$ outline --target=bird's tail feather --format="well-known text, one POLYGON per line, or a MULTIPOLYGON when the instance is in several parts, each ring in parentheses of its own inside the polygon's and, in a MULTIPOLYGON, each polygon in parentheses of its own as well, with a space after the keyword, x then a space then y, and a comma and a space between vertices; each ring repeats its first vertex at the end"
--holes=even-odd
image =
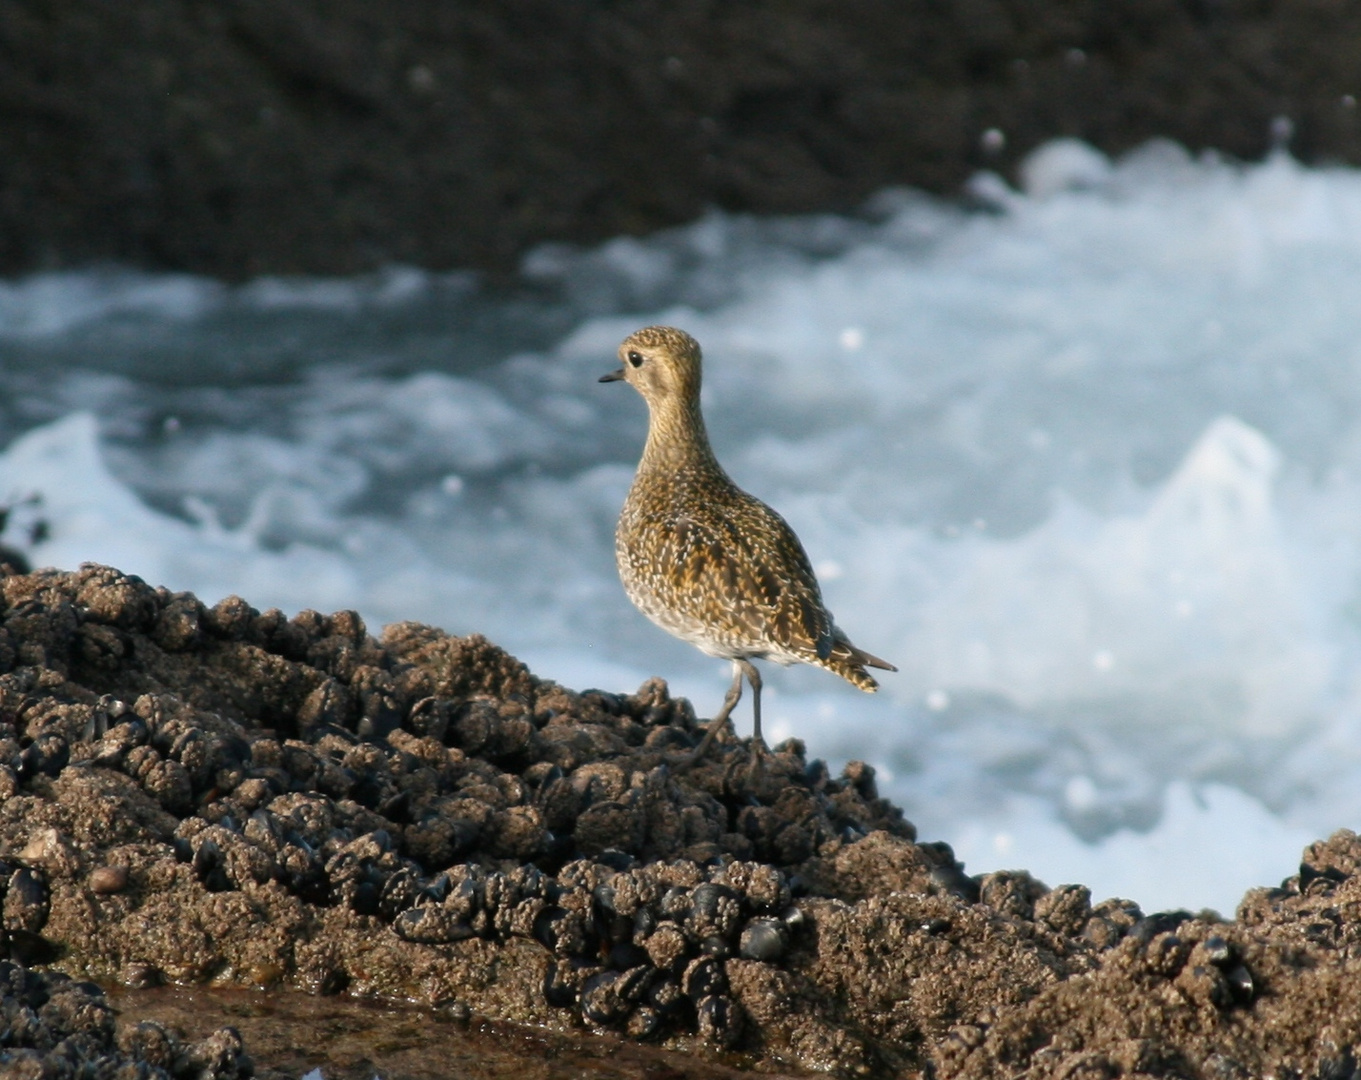
POLYGON ((826 664, 827 668, 865 692, 873 693, 878 689, 878 682, 866 672, 862 666, 852 663, 833 659, 826 664))
POLYGON ((864 668, 871 667, 891 671, 897 671, 895 666, 846 642, 844 646, 834 649, 831 656, 820 664, 866 692, 874 692, 879 684, 864 668))
POLYGON ((849 653, 848 659, 855 664, 890 671, 897 671, 896 666, 882 659, 852 645, 848 645, 849 653))

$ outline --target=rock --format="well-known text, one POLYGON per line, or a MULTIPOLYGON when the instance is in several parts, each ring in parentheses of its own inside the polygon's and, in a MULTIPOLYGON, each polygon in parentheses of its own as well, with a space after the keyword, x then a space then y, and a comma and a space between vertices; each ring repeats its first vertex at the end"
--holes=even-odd
POLYGON ((144 1021, 117 1029, 114 1011, 105 1000, 103 991, 89 982, 74 982, 61 973, 24 970, 10 961, 0 961, 0 1011, 8 1018, 4 1050, 0 1050, 0 1068, 6 1077, 38 1079, 51 1076, 194 1076, 204 1080, 242 1080, 253 1075, 254 1067, 234 1029, 221 1029, 198 1041, 183 1042, 160 1024, 144 1021))
POLYGON ((1347 832, 1311 846, 1285 887, 1249 892, 1234 923, 1182 911, 1145 914, 1127 900, 1098 901, 1077 884, 1049 890, 1021 870, 970 877, 947 844, 925 840, 877 793, 869 767, 855 764, 834 780, 790 741, 769 756, 769 772, 754 789, 734 788, 749 758, 740 742, 722 746, 692 770, 674 774, 647 732, 671 723, 689 740, 694 713, 653 682, 632 696, 595 691, 578 695, 540 679, 487 641, 402 623, 371 640, 351 613, 260 614, 240 600, 205 610, 192 596, 151 589, 107 567, 0 577, 0 629, 22 662, 0 675, 0 717, 0 761, 24 759, 0 790, 1 1011, 8 1018, 4 1066, 40 1076, 85 1074, 49 1058, 63 1039, 110 1075, 246 1076, 252 1063, 231 1029, 188 1044, 155 1023, 115 1032, 97 990, 33 967, 58 963, 69 975, 137 986, 204 982, 449 1003, 490 1019, 568 1031, 583 1021, 627 1038, 730 1051, 764 1070, 955 1076, 1209 1073, 1334 1075, 1361 1039, 1361 959, 1348 913, 1361 906, 1361 840, 1347 832), (116 628, 124 651, 92 654, 82 627, 116 628))
POLYGON ((129 871, 127 865, 115 865, 98 867, 90 873, 88 881, 90 889, 97 894, 104 895, 119 893, 126 888, 129 878, 129 871))
MULTIPOLYGON (((1249 159, 1270 150, 1276 117, 1291 121, 1292 149, 1309 161, 1361 161, 1361 126, 1354 101, 1361 13, 1350 4, 1027 4, 950 0, 939 4, 660 6, 632 2, 598 9, 536 0, 507 5, 388 4, 359 0, 327 10, 240 0, 207 17, 189 0, 72 0, 52 8, 21 1, 0 25, 0 51, 9 59, 0 92, 0 274, 111 260, 235 279, 264 274, 349 274, 396 264, 514 272, 527 249, 546 241, 595 242, 693 220, 711 206, 763 214, 850 210, 884 187, 912 185, 952 195, 980 167, 1007 173, 1037 144, 1075 135, 1112 154, 1159 136, 1249 159)), ((242 630, 235 607, 199 624, 228 638, 242 630)), ((621 280, 619 306, 647 309, 647 289, 621 280)), ((653 688, 632 708, 651 722, 667 708, 653 688)), ((176 615, 168 641, 194 627, 176 615)))
POLYGON ((26 868, 19 868, 14 871, 5 886, 3 909, 3 922, 6 930, 39 933, 46 924, 50 910, 49 891, 41 876, 26 868))
POLYGON ((1070 935, 1076 935, 1082 932, 1091 914, 1090 891, 1085 885, 1061 885, 1034 900, 1033 907, 1034 917, 1058 932, 1070 935))

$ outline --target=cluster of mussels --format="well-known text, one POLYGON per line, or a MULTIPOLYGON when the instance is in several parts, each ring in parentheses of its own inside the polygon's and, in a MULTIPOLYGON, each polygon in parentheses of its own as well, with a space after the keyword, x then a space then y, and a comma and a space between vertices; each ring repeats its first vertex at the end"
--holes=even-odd
POLYGON ((26 963, 48 962, 55 956, 55 950, 40 936, 49 916, 50 893, 44 872, 40 868, 25 866, 16 861, 0 861, 0 888, 3 892, 0 902, 0 947, 4 955, 26 963))
POLYGON ((553 1003, 577 1007, 588 1021, 645 1036, 669 1024, 730 1044, 741 1025, 724 985, 723 958, 778 961, 799 923, 797 866, 830 840, 853 840, 879 828, 910 838, 911 827, 875 790, 872 770, 856 762, 835 780, 793 740, 766 758, 767 784, 759 794, 745 786, 745 759, 721 753, 677 782, 667 755, 694 747, 699 733, 692 709, 652 679, 633 696, 573 692, 533 678, 517 661, 479 638, 458 639, 415 624, 399 624, 375 642, 354 613, 260 613, 233 597, 208 610, 189 594, 169 594, 102 566, 75 573, 5 578, 0 639, 0 797, 73 767, 121 770, 178 820, 173 849, 211 892, 274 881, 311 905, 341 905, 384 922, 406 940, 430 944, 518 935, 540 941, 556 958, 544 992, 553 1003))
POLYGON ((722 960, 734 956, 765 962, 779 961, 804 918, 792 901, 791 882, 776 868, 763 864, 727 860, 706 868, 688 860, 642 865, 621 852, 608 852, 597 860, 574 860, 552 878, 530 865, 502 874, 465 866, 441 877, 438 893, 428 904, 407 909, 395 919, 394 930, 408 940, 439 942, 477 935, 501 939, 516 935, 535 938, 554 953, 544 991, 553 1005, 579 1007, 585 1021, 603 1027, 623 1027, 634 1037, 647 1038, 669 1024, 697 1031, 705 1040, 731 1046, 741 1033, 741 1013, 729 996, 722 960))
POLYGON ((102 989, 90 983, 74 981, 62 973, 37 971, 0 960, 0 1075, 19 1079, 84 1078, 91 1080, 236 1080, 254 1075, 254 1069, 236 1029, 223 1028, 198 1041, 182 1041, 163 1025, 149 1020, 117 1029, 114 1010, 106 1001, 102 989))

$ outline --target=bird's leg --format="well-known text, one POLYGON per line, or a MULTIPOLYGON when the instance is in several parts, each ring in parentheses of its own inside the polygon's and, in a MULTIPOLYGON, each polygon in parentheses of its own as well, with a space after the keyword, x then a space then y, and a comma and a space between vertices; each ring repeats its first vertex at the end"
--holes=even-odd
POLYGON ((748 660, 744 658, 734 659, 734 664, 741 674, 745 674, 747 680, 750 684, 753 692, 753 707, 754 729, 753 736, 756 742, 763 748, 765 744, 762 736, 761 725, 761 709, 760 702, 762 687, 762 681, 758 669, 748 660))
POLYGON ((725 696, 722 706, 717 714, 712 718, 700 743, 684 763, 682 768, 689 768, 698 762, 705 754, 716 737, 730 721, 731 713, 741 698, 742 688, 743 670, 741 666, 745 661, 734 660, 734 680, 725 696))
POLYGON ((740 658, 733 661, 739 672, 739 679, 744 673, 753 691, 753 717, 754 723, 752 749, 752 758, 749 774, 749 782, 754 784, 760 771, 766 747, 761 730, 761 717, 760 704, 762 681, 758 670, 748 659, 740 658))

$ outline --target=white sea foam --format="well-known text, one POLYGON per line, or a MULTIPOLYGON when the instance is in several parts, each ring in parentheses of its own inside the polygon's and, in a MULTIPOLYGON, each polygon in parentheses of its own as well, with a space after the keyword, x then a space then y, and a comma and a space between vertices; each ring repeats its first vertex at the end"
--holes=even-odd
POLYGON ((126 315, 175 320, 196 319, 217 306, 226 290, 217 283, 182 275, 152 275, 120 270, 99 272, 39 274, 18 283, 0 283, 0 340, 50 337, 115 316, 126 315))
MULTIPOLYGON (((330 364, 320 345, 289 387, 172 394, 116 374, 63 376, 29 414, 66 416, 26 431, 0 457, 0 496, 42 492, 52 537, 32 550, 38 562, 104 560, 211 601, 235 591, 259 606, 358 608, 372 624, 410 617, 493 636, 551 678, 624 690, 658 672, 709 713, 729 678, 723 667, 661 634, 626 604, 613 572, 610 533, 644 434, 643 404, 625 387, 596 385, 621 337, 646 322, 671 321, 696 333, 707 350, 705 405, 718 452, 736 479, 790 519, 820 570, 829 605, 856 641, 900 665, 871 698, 808 668, 771 673, 767 685, 770 731, 800 737, 821 757, 869 759, 925 837, 951 840, 973 870, 1025 866, 1051 883, 1072 879, 1155 906, 1233 908, 1243 889, 1288 875, 1306 839, 1361 822, 1361 333, 1352 293, 1361 263, 1361 173, 1306 169, 1282 155, 1246 168, 1156 144, 1114 163, 1078 143, 1044 147, 1024 167, 1022 192, 983 177, 972 188, 989 209, 967 212, 906 191, 879 196, 873 218, 764 221, 720 215, 655 238, 535 253, 527 269, 582 314, 575 331, 548 350, 465 371, 450 356, 390 377, 330 364), (151 426, 157 393, 191 419, 151 426)), ((320 320, 382 309, 399 336, 403 304, 430 303, 430 276, 399 270, 349 282, 260 282, 232 290, 195 279, 53 274, 3 287, 0 338, 54 338, 128 316, 188 325, 220 312, 303 310, 320 320)))
POLYGON ((395 267, 350 279, 324 279, 265 277, 234 288, 206 279, 185 275, 158 275, 133 270, 106 268, 92 271, 39 273, 19 282, 0 283, 0 341, 46 339, 103 322, 120 319, 158 320, 179 323, 192 322, 223 312, 310 312, 352 314, 375 309, 390 309, 420 299, 436 284, 458 290, 472 287, 476 278, 470 274, 430 274, 411 267, 395 267))

